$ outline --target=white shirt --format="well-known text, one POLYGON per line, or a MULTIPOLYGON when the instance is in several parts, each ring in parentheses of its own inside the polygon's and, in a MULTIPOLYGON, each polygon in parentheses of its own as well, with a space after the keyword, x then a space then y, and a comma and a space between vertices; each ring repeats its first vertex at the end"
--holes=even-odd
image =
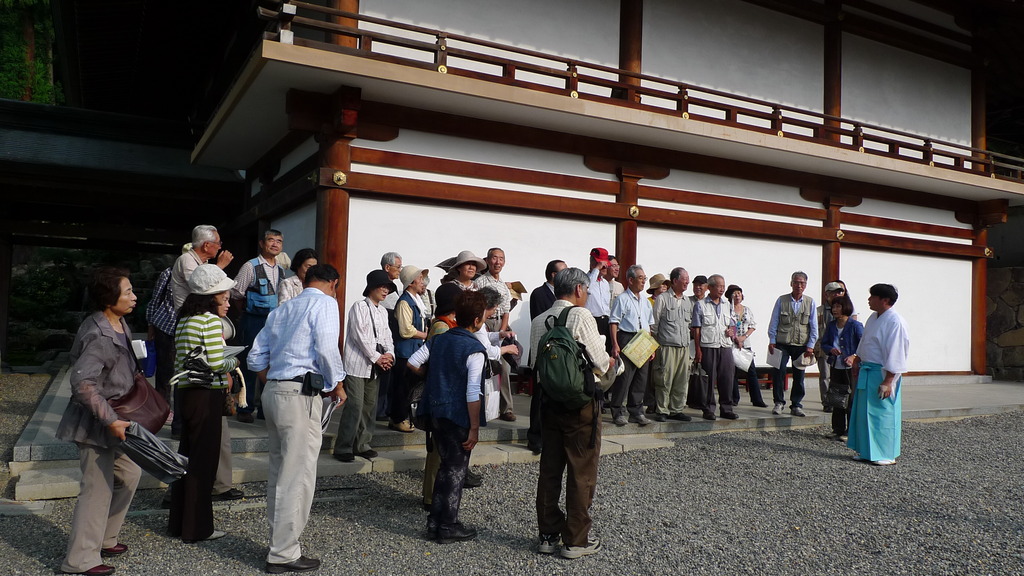
POLYGON ((345 364, 350 374, 363 378, 371 378, 373 365, 383 354, 375 349, 379 343, 387 353, 394 354, 393 337, 389 327, 387 313, 383 305, 374 305, 368 297, 353 304, 349 312, 344 351, 345 364))
POLYGON ((879 364, 889 373, 899 375, 907 372, 907 361, 909 353, 909 333, 905 320, 893 309, 891 308, 880 315, 876 312, 872 313, 865 324, 864 332, 856 353, 862 362, 869 362, 879 364))
POLYGON ((600 276, 601 270, 595 268, 589 272, 590 283, 588 290, 588 299, 586 303, 586 308, 591 311, 594 317, 606 316, 610 315, 611 294, 609 282, 600 276))

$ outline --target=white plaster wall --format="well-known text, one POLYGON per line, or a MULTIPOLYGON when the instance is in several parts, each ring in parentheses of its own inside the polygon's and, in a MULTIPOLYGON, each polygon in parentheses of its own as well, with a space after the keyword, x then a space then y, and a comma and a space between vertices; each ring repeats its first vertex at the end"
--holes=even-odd
POLYGON ((842 117, 968 145, 971 135, 971 107, 970 72, 966 69, 944 63, 856 36, 844 33, 843 40, 842 117))
POLYGON ((582 155, 556 152, 527 147, 448 136, 403 129, 394 140, 383 142, 357 139, 352 143, 355 147, 464 161, 497 166, 525 169, 613 181, 617 181, 613 175, 591 171, 584 165, 582 155))
POLYGON ((781 295, 791 291, 789 284, 792 273, 800 269, 808 275, 807 293, 817 301, 822 289, 820 274, 821 264, 821 248, 815 245, 754 238, 745 236, 642 227, 638 231, 637 245, 638 263, 642 265, 649 278, 658 273, 669 275, 673 267, 680 266, 686 268, 690 276, 720 274, 724 276, 727 285, 736 284, 743 289, 746 304, 751 308, 759 327, 751 336, 751 345, 755 353, 755 362, 760 366, 766 365, 768 339, 767 330, 775 300, 781 295))
MULTIPOLYGON (((507 263, 501 275, 506 281, 521 281, 529 292, 543 283, 546 264, 552 259, 561 259, 571 266, 587 269, 589 251, 597 245, 614 249, 615 230, 612 224, 512 214, 491 214, 471 209, 401 203, 353 197, 350 204, 349 245, 348 269, 342 273, 347 277, 346 308, 362 298, 366 273, 378 268, 381 254, 394 250, 403 256, 403 264, 423 268, 430 267, 431 289, 436 289, 443 272, 433 265, 464 250, 470 250, 483 259, 489 247, 500 247, 505 251, 507 263), (487 226, 488 221, 499 225, 487 226)), ((511 313, 511 324, 525 348, 529 346, 529 302, 524 300, 511 313)))
POLYGON ((965 229, 971 229, 970 225, 957 221, 953 212, 948 210, 903 204, 868 198, 864 198, 859 206, 852 207, 844 207, 841 212, 889 218, 965 229))
POLYGON ((618 24, 619 0, 556 1, 538 0, 361 0, 360 13, 519 47, 616 67, 618 61, 618 24))
POLYGON ((270 227, 282 232, 284 240, 284 250, 289 256, 293 256, 299 250, 303 248, 316 248, 316 203, 313 202, 273 219, 270 227))
POLYGON ((857 309, 860 322, 866 322, 871 313, 867 306, 868 291, 871 285, 883 282, 893 284, 899 291, 899 300, 894 308, 905 318, 909 326, 911 342, 909 365, 911 371, 970 371, 971 289, 972 270, 970 261, 844 248, 840 256, 842 276, 857 309))
POLYGON ((647 74, 813 110, 822 111, 823 79, 822 51, 823 33, 821 26, 737 0, 718 0, 711 2, 696 0, 647 0, 644 9, 643 68, 647 74))

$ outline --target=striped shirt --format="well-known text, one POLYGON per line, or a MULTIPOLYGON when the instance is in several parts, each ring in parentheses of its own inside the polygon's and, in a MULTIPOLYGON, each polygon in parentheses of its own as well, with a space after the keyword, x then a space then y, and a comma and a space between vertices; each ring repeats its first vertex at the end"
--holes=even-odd
MULTIPOLYGON (((180 319, 175 334, 175 346, 176 350, 175 367, 175 373, 184 370, 183 365, 185 359, 189 352, 197 346, 204 347, 206 360, 214 374, 220 376, 212 383, 211 388, 227 388, 227 378, 223 376, 238 366, 238 358, 224 358, 224 350, 223 325, 219 316, 211 313, 204 313, 180 319)), ((179 387, 186 388, 191 386, 185 378, 178 381, 179 387)))

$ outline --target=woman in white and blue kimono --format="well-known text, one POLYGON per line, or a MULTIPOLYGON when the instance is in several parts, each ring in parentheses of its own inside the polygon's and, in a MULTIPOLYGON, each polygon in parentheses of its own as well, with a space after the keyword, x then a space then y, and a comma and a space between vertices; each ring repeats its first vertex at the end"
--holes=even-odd
POLYGON ((873 312, 866 322, 862 339, 855 355, 847 357, 847 365, 860 362, 860 371, 852 406, 848 444, 857 454, 853 459, 869 461, 876 466, 893 465, 900 454, 902 409, 901 386, 901 375, 906 372, 909 349, 909 336, 906 322, 892 307, 898 299, 898 292, 894 286, 887 284, 876 284, 870 288, 869 307, 873 312))

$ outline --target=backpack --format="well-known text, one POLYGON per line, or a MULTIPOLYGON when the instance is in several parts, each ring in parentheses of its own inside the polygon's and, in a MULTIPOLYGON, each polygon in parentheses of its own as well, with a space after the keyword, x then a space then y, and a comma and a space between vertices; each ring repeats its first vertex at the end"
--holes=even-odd
POLYGON ((568 314, 573 307, 566 307, 557 318, 551 315, 544 323, 548 330, 539 340, 535 363, 535 375, 545 395, 550 399, 570 411, 579 409, 595 398, 595 389, 592 368, 592 363, 583 346, 577 342, 566 325, 568 314), (549 324, 555 318, 554 325, 549 324))

